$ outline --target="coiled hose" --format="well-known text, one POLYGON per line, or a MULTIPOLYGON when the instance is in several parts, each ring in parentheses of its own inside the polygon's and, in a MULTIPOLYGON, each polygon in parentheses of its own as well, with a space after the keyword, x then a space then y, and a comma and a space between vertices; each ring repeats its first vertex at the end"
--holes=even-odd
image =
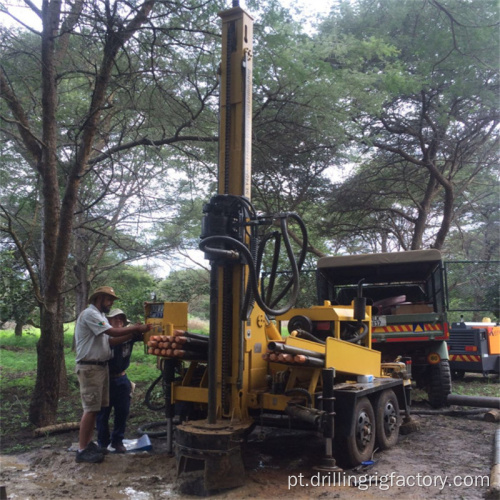
MULTIPOLYGON (((261 309, 269 316, 278 316, 284 314, 295 305, 299 291, 299 273, 306 256, 307 248, 307 231, 304 224, 298 215, 291 213, 279 215, 283 239, 291 267, 292 276, 277 298, 270 304, 266 303, 259 290, 258 275, 260 271, 256 264, 256 260, 246 245, 238 240, 229 236, 223 235, 208 236, 200 242, 200 249, 209 255, 233 258, 242 257, 249 270, 249 286, 246 291, 245 305, 247 311, 243 311, 245 317, 250 303, 250 293, 261 309), (286 225, 289 218, 296 220, 299 224, 302 232, 302 246, 298 262, 296 259, 292 249, 286 225), (292 288, 290 300, 282 309, 273 309, 281 298, 292 288), (226 245, 224 249, 218 247, 222 244, 226 245)), ((274 270, 271 283, 275 282, 276 268, 273 263, 274 270)), ((263 245, 260 245, 259 254, 263 251, 263 245)), ((257 261, 260 265, 262 258, 258 256, 257 261)), ((277 261, 276 252, 273 260, 277 261)), ((264 243, 269 240, 265 238, 264 243)))

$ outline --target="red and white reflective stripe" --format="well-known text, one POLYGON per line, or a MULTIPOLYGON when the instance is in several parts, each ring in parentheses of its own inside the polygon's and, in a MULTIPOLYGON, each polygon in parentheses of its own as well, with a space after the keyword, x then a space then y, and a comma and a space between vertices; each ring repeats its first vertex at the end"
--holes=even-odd
POLYGON ((426 341, 430 340, 430 337, 426 336, 420 336, 418 337, 407 337, 389 338, 385 339, 385 342, 407 342, 416 341, 414 342, 422 341, 426 341))
MULTIPOLYGON (((389 325, 377 327, 374 327, 372 331, 374 333, 386 333, 413 332, 417 333, 422 332, 443 331, 442 325, 438 323, 435 324, 415 323, 414 324, 398 325, 389 325)), ((446 328, 445 333, 446 335, 446 328)))
POLYGON ((388 333, 409 332, 413 332, 413 326, 411 325, 394 325, 392 326, 376 327, 373 329, 373 333, 388 333))
POLYGON ((481 356, 475 355, 471 355, 459 354, 461 355, 455 354, 450 354, 449 357, 450 361, 463 362, 480 362, 481 360, 481 356))

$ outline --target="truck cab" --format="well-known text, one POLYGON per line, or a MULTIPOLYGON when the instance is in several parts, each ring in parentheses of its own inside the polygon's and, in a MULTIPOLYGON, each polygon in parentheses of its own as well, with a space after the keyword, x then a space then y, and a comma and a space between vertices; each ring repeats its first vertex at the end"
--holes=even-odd
POLYGON ((325 257, 318 260, 317 269, 317 284, 320 303, 328 299, 332 304, 347 305, 361 292, 372 309, 372 347, 382 353, 382 362, 411 357, 412 377, 418 387, 427 390, 430 405, 438 408, 446 405, 447 396, 451 391, 451 378, 447 342, 449 335, 446 315, 444 277, 441 253, 436 249, 401 252, 368 254, 349 256, 325 257))

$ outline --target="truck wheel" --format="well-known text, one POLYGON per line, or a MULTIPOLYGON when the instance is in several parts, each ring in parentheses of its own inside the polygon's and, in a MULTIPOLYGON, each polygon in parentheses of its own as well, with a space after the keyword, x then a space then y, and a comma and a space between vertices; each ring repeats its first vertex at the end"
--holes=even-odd
POLYGON ((374 449, 376 429, 375 428, 375 417, 373 408, 368 398, 364 397, 358 400, 355 407, 353 415, 354 431, 351 437, 344 438, 343 448, 346 452, 345 458, 348 466, 355 466, 365 461, 370 460, 374 449))
POLYGON ((399 412, 399 406, 397 398, 393 390, 384 390, 380 395, 375 405, 376 437, 376 445, 381 451, 392 447, 397 443, 399 435, 399 428, 401 424, 401 420, 399 412))
POLYGON ((435 408, 440 408, 447 405, 447 397, 451 392, 451 374, 448 360, 442 360, 439 364, 429 366, 430 370, 428 384, 428 396, 430 405, 435 408))

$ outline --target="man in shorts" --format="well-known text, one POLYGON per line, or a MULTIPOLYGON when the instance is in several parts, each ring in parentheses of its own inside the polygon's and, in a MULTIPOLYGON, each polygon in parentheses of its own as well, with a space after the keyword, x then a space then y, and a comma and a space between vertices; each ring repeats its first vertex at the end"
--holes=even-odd
POLYGON ((92 441, 97 415, 102 407, 109 406, 109 378, 108 361, 111 357, 110 337, 123 342, 129 341, 138 333, 145 333, 151 329, 151 325, 136 324, 128 327, 115 328, 111 326, 106 317, 117 297, 113 288, 108 286, 104 286, 95 290, 89 299, 89 306, 79 315, 75 328, 76 356, 76 366, 75 371, 79 379, 83 413, 80 424, 79 439, 79 448, 76 455, 76 462, 102 463, 105 451, 92 441))

